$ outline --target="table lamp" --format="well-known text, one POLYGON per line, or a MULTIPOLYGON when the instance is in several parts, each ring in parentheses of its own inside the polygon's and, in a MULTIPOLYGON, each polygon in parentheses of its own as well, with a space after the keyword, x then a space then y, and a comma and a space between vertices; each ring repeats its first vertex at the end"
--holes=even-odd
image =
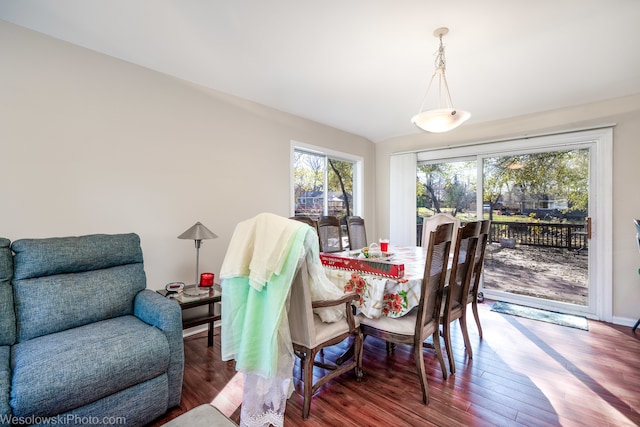
POLYGON ((211 231, 201 223, 198 222, 177 237, 180 239, 185 239, 194 240, 195 244, 196 252, 196 263, 195 280, 194 282, 197 286, 199 283, 198 277, 199 271, 199 250, 201 245, 201 241, 205 239, 214 239, 218 237, 216 234, 211 231))

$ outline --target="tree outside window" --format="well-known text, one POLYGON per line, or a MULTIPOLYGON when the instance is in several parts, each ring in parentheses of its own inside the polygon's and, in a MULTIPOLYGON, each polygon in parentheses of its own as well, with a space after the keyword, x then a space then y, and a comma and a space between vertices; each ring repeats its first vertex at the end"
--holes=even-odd
MULTIPOLYGON (((455 161, 435 163, 422 163, 418 165, 417 176, 417 197, 418 217, 429 217, 439 213, 448 213, 455 217, 459 217, 466 221, 475 219, 476 215, 476 165, 475 161, 455 161)), ((418 225, 423 221, 419 220, 418 225)))
POLYGON ((316 219, 323 215, 329 215, 336 216, 342 219, 353 214, 354 162, 297 149, 294 152, 294 163, 293 167, 294 181, 295 216, 306 216, 316 219))

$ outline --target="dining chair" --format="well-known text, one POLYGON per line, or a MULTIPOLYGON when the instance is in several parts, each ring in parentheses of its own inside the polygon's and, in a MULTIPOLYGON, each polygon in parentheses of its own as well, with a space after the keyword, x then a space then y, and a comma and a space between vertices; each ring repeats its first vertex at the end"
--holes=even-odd
POLYGON ((453 251, 455 247, 457 235, 457 231, 461 224, 460 219, 453 216, 447 213, 438 213, 430 217, 423 218, 423 224, 421 246, 427 248, 429 241, 430 232, 435 229, 438 225, 446 223, 452 223, 455 225, 451 245, 451 251, 453 251))
POLYGON ((439 320, 442 301, 445 287, 450 248, 454 225, 449 223, 440 225, 434 230, 430 232, 419 303, 410 313, 398 318, 394 318, 383 316, 376 319, 370 319, 359 313, 360 326, 365 338, 370 335, 394 344, 405 344, 413 346, 413 353, 422 391, 422 400, 425 405, 429 403, 428 385, 426 376, 423 346, 431 347, 435 350, 444 378, 448 378, 440 343, 439 320), (431 335, 433 344, 427 346, 424 342, 431 335))
POLYGON ((312 227, 316 232, 317 234, 318 230, 318 222, 312 218, 307 216, 293 216, 288 218, 290 219, 302 222, 312 227))
MULTIPOLYGON (((478 310, 478 297, 480 284, 483 268, 485 252, 489 239, 491 220, 481 220, 480 231, 474 261, 473 275, 470 283, 467 302, 467 306, 471 303, 472 310, 478 330, 479 336, 482 339, 482 328, 480 322, 478 310)), ((466 309, 464 315, 465 319, 463 320, 466 325, 466 309)), ((473 354, 470 348, 468 350, 469 354, 473 354)))
POLYGON ((340 221, 336 216, 321 216, 318 221, 318 233, 321 252, 339 252, 343 251, 341 226, 340 221))
POLYGON ((358 216, 351 216, 347 218, 347 229, 349 241, 349 247, 351 250, 360 249, 364 247, 368 246, 366 234, 366 230, 365 226, 364 219, 358 216))
POLYGON ((466 325, 466 318, 462 321, 466 308, 468 295, 471 278, 473 271, 476 250, 480 229, 480 221, 467 222, 467 223, 458 229, 456 244, 453 254, 453 260, 449 275, 449 281, 442 304, 440 320, 443 330, 443 335, 451 372, 455 374, 455 365, 451 342, 451 322, 459 320, 467 354, 471 358, 472 356, 470 342, 466 325))
POLYGON ((292 283, 288 316, 292 343, 295 354, 300 358, 303 376, 303 406, 302 415, 303 419, 307 419, 309 415, 312 396, 321 386, 336 377, 354 369, 358 382, 362 376, 362 355, 363 337, 351 308, 353 301, 360 297, 355 293, 349 293, 338 299, 312 302, 309 283, 309 276, 306 261, 303 261, 292 283), (340 365, 323 356, 318 361, 315 356, 326 347, 333 346, 353 337, 352 347, 354 351, 350 362, 341 361, 340 365), (344 306, 344 316, 336 322, 330 323, 323 322, 313 310, 322 307, 335 307, 340 305, 344 306), (314 384, 314 366, 321 368, 315 374, 323 374, 314 384))

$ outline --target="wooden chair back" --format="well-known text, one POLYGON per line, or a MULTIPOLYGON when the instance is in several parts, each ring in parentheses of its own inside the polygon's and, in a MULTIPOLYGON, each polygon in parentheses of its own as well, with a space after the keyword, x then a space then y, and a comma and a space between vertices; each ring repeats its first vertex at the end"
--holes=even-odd
POLYGON ((351 216, 347 218, 347 229, 349 241, 349 247, 351 250, 360 249, 364 247, 368 246, 364 219, 358 216, 351 216))
POLYGON ((339 252, 343 251, 341 224, 339 219, 334 216, 321 216, 318 222, 318 232, 320 248, 320 252, 339 252))
POLYGON ((491 220, 480 221, 480 230, 474 260, 474 265, 472 278, 470 283, 467 303, 470 303, 477 298, 483 266, 483 264, 486 247, 488 243, 491 220))

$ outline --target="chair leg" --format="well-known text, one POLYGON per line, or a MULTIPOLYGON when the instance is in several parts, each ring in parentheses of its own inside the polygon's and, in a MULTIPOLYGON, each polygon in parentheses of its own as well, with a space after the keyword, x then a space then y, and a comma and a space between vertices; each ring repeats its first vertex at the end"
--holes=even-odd
POLYGON ((472 359, 473 355, 472 354, 472 350, 468 333, 466 317, 466 308, 465 306, 462 316, 458 319, 463 336, 463 339, 465 344, 465 348, 469 359, 472 359))
POLYGON ((432 341, 433 341, 432 345, 426 344, 428 343, 423 343, 423 347, 433 348, 439 361, 443 377, 446 381, 448 374, 445 364, 441 346, 440 341, 440 334, 438 329, 432 336, 432 341))
POLYGON ((306 354, 303 363, 303 370, 304 368, 303 377, 304 386, 303 397, 303 405, 302 418, 306 420, 309 415, 313 389, 313 369, 316 352, 311 348, 306 354))
POLYGON ((364 335, 360 332, 354 339, 355 352, 354 357, 356 361, 356 380, 361 381, 364 374, 362 361, 363 353, 364 335))
POLYGON ((450 323, 448 320, 443 323, 443 336, 445 343, 445 347, 450 367, 451 374, 455 374, 455 364, 453 356, 451 340, 450 327, 450 323))
POLYGON ((422 393, 422 399, 424 404, 429 404, 429 393, 424 360, 424 356, 422 351, 423 347, 421 343, 418 345, 414 345, 414 358, 420 382, 422 393))
POLYGON ((482 339, 483 335, 479 317, 477 302, 475 299, 472 303, 472 307, 473 313, 477 326, 480 339, 482 339))
POLYGON ((395 346, 396 344, 392 342, 386 341, 386 350, 387 356, 395 351, 395 346))
POLYGON ((631 331, 635 333, 636 330, 640 324, 640 319, 638 319, 638 320, 635 324, 632 329, 633 330, 631 331))

